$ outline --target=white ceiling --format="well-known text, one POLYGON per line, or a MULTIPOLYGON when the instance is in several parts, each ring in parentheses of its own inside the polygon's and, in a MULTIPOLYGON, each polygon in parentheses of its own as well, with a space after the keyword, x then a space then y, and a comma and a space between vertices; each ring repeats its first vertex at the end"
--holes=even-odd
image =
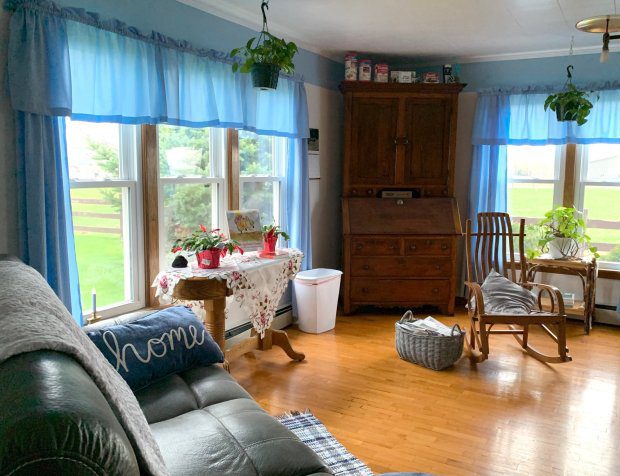
MULTIPOLYGON (((429 63, 446 60, 464 62, 563 55, 567 54, 574 35, 574 53, 599 52, 602 44, 601 36, 576 30, 575 23, 585 17, 615 13, 615 0, 349 0, 270 0, 268 14, 270 32, 298 43, 301 47, 341 61, 345 51, 357 51, 391 59, 400 58, 429 63)), ((259 30, 261 26, 260 0, 178 0, 184 3, 237 23, 259 30)))

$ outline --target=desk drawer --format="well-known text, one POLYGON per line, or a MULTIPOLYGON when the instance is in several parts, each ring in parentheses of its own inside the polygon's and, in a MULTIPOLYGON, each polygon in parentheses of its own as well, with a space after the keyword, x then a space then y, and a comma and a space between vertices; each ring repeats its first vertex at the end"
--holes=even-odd
POLYGON ((444 238, 413 238, 409 239, 405 239, 405 255, 433 255, 450 256, 452 252, 452 240, 444 238))
POLYGON ((363 277, 367 276, 388 277, 408 277, 412 278, 427 277, 443 277, 450 278, 452 274, 452 261, 448 258, 414 257, 354 257, 351 261, 351 275, 363 277))
POLYGON ((431 280, 401 279, 385 279, 351 278, 351 299, 356 302, 381 303, 428 303, 444 301, 450 297, 450 281, 441 279, 431 280))
POLYGON ((401 240, 397 238, 351 238, 351 254, 354 256, 396 256, 400 254, 401 240))

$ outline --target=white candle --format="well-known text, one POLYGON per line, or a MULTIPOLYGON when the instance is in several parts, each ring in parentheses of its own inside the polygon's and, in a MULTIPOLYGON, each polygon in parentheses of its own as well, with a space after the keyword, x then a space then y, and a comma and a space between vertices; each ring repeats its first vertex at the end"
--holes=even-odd
POLYGON ((95 315, 96 311, 96 290, 94 287, 92 290, 92 314, 95 315))

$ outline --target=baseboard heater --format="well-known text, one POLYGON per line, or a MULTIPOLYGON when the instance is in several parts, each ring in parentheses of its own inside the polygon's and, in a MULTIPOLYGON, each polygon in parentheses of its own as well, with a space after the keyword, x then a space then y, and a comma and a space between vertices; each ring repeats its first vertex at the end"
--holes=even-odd
MULTIPOLYGON (((230 329, 225 332, 225 339, 229 339, 246 331, 250 330, 252 328, 252 324, 249 321, 245 323, 230 329)), ((276 317, 286 313, 292 311, 292 307, 293 306, 289 305, 276 310, 276 317)))

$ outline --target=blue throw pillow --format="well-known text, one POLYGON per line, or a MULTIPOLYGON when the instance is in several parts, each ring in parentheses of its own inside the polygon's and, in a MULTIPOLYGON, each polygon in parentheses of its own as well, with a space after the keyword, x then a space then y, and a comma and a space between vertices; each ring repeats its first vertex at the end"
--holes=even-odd
POLYGON ((224 362, 224 354, 203 325, 191 310, 183 306, 175 306, 149 315, 128 323, 109 326, 87 332, 87 334, 107 359, 126 381, 133 390, 138 390, 163 377, 194 367, 224 362))

